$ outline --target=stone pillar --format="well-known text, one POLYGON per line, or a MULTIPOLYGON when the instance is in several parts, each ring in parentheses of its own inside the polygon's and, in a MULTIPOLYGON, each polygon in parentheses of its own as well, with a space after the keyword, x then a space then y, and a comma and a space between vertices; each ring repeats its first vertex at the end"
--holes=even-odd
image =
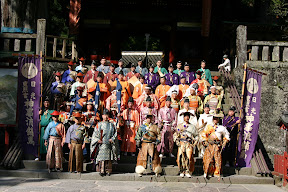
POLYGON ((236 30, 236 51, 238 60, 238 64, 237 67, 242 68, 247 59, 247 26, 241 25, 239 25, 236 30))
POLYGON ((263 46, 262 55, 262 61, 268 61, 269 55, 269 46, 263 46))
POLYGON ((45 52, 45 44, 46 34, 45 36, 46 30, 46 20, 44 19, 38 19, 37 22, 37 29, 36 46, 36 55, 40 55, 40 51, 42 51, 42 54, 45 55, 44 50, 45 52))
POLYGON ((251 60, 253 61, 257 61, 258 60, 258 56, 259 46, 252 46, 251 56, 251 60))
POLYGON ((279 61, 280 57, 280 50, 279 46, 274 46, 272 54, 272 61, 279 61))
POLYGON ((288 47, 284 47, 283 54, 283 62, 288 62, 288 47))

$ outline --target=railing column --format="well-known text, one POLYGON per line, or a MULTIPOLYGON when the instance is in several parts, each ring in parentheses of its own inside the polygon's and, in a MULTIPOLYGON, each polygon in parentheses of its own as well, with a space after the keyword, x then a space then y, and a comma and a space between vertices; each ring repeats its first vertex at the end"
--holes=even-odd
POLYGON ((31 39, 27 39, 25 45, 25 50, 26 52, 30 52, 31 50, 31 46, 32 40, 31 39))
POLYGON ((57 38, 54 38, 53 47, 53 56, 52 54, 53 58, 56 58, 57 44, 57 38))
POLYGON ((20 39, 15 39, 14 42, 14 50, 15 52, 19 52, 20 50, 20 39))
POLYGON ((279 61, 280 57, 280 50, 279 46, 274 46, 272 54, 272 61, 279 61))
POLYGON ((268 61, 269 57, 269 46, 263 46, 262 55, 262 61, 268 61))
POLYGON ((284 47, 283 54, 283 62, 288 62, 288 47, 284 47))
POLYGON ((63 43, 62 52, 62 58, 64 59, 65 58, 66 50, 66 39, 63 39, 63 43))
POLYGON ((251 60, 253 61, 257 61, 258 60, 258 56, 259 46, 252 46, 251 56, 251 60))

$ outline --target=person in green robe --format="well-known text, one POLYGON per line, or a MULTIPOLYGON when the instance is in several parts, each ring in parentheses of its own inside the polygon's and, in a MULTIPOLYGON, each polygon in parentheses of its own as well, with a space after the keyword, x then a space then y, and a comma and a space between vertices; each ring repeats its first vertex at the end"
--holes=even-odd
MULTIPOLYGON (((158 60, 156 64, 157 65, 154 69, 154 73, 157 73, 158 75, 158 70, 160 70, 160 72, 164 75, 168 73, 166 69, 161 67, 162 65, 162 64, 161 60, 158 60)), ((159 75, 161 76, 160 73, 159 75)))
POLYGON ((207 81, 211 84, 209 85, 213 85, 213 83, 212 78, 210 70, 205 68, 206 66, 206 61, 202 60, 204 61, 201 61, 201 68, 197 70, 198 72, 198 70, 203 72, 201 78, 202 79, 208 80, 207 81))
POLYGON ((173 73, 179 75, 180 76, 182 72, 183 72, 185 71, 181 69, 182 67, 182 62, 180 61, 178 61, 176 65, 177 69, 173 71, 173 73))
POLYGON ((47 150, 46 146, 44 144, 44 140, 43 138, 46 128, 48 125, 52 120, 52 116, 51 114, 55 111, 49 109, 50 105, 49 99, 47 98, 46 98, 43 104, 43 108, 39 111, 39 114, 41 119, 40 124, 41 128, 40 133, 40 159, 44 159, 46 158, 47 150))

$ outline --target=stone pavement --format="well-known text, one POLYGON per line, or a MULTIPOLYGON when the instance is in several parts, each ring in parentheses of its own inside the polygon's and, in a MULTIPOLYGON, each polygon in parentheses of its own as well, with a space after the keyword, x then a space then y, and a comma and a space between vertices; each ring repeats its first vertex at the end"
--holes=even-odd
POLYGON ((215 192, 223 191, 232 192, 280 192, 284 190, 274 185, 256 184, 235 184, 215 183, 213 184, 181 182, 149 182, 127 181, 102 181, 88 180, 84 180, 44 179, 37 178, 33 179, 21 178, 9 177, 0 177, 0 192, 44 192, 49 191, 66 192, 90 192, 95 191, 99 192, 114 191, 120 191, 128 192, 132 191, 147 192, 194 192, 215 192))

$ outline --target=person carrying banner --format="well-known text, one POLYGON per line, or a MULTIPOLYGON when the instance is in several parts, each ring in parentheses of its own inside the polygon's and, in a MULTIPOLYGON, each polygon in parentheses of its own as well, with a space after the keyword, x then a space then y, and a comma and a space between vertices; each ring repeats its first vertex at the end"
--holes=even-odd
POLYGON ((171 97, 167 96, 165 104, 166 103, 165 107, 161 108, 158 113, 158 124, 159 126, 163 126, 161 133, 161 143, 157 146, 157 150, 161 153, 161 157, 165 156, 164 155, 164 153, 169 153, 170 157, 175 157, 172 153, 174 144, 173 139, 173 133, 177 123, 177 114, 175 110, 171 107, 171 97))
POLYGON ((204 103, 204 106, 207 102, 208 103, 210 107, 210 111, 212 111, 212 112, 217 109, 220 109, 221 108, 221 104, 222 100, 221 96, 216 94, 216 88, 215 86, 211 86, 210 88, 211 94, 205 97, 203 105, 204 103))
POLYGON ((81 111, 84 106, 85 106, 87 101, 87 97, 84 97, 83 94, 83 88, 84 87, 81 86, 77 87, 77 95, 70 101, 73 103, 71 108, 70 111, 70 115, 71 117, 74 110, 77 111, 81 111))
POLYGON ((53 121, 49 123, 45 131, 43 138, 45 141, 44 145, 47 147, 48 146, 47 154, 46 158, 46 162, 49 172, 51 171, 55 171, 55 168, 58 172, 63 170, 62 161, 63 157, 62 148, 65 142, 65 128, 63 124, 58 120, 59 116, 59 111, 55 111, 51 114, 52 116, 53 121), (48 143, 48 138, 49 140, 49 146, 48 143))
POLYGON ((171 63, 168 68, 168 72, 169 71, 166 75, 165 73, 166 83, 166 85, 172 86, 175 85, 179 85, 179 75, 174 73, 173 72, 173 64, 171 63))
POLYGON ((219 113, 215 113, 217 112, 215 110, 213 113, 213 125, 207 125, 205 129, 202 132, 200 136, 204 146, 206 146, 205 153, 204 151, 203 161, 204 177, 212 177, 213 175, 218 178, 219 181, 220 179, 221 170, 222 162, 222 158, 221 156, 222 150, 230 139, 228 130, 223 126, 219 124, 220 118, 223 118, 223 114, 219 113))
POLYGON ((159 77, 160 77, 158 73, 154 73, 154 67, 152 63, 149 68, 149 73, 146 73, 144 77, 145 77, 145 84, 146 84, 152 87, 152 88, 154 91, 159 83, 159 79, 160 81, 159 77))
POLYGON ((135 100, 136 99, 142 95, 147 84, 143 84, 145 83, 145 79, 144 76, 140 75, 139 78, 140 83, 137 84, 134 88, 132 96, 135 100))
POLYGON ((68 130, 66 135, 66 139, 65 142, 68 143, 69 150, 70 148, 68 169, 71 173, 74 172, 80 173, 83 172, 83 150, 85 147, 86 143, 89 143, 88 137, 88 133, 86 128, 82 123, 84 119, 84 118, 81 113, 77 112, 76 111, 73 115, 75 124, 71 125, 68 130))
MULTIPOLYGON (((130 96, 131 98, 131 93, 129 84, 128 82, 124 80, 124 75, 123 71, 120 71, 118 75, 119 79, 119 83, 120 83, 122 87, 121 96, 124 105, 127 106, 127 103, 130 96)), ((115 81, 114 80, 113 87, 117 87, 117 81, 115 81)))
MULTIPOLYGON (((114 108, 117 108, 117 97, 116 95, 117 91, 115 90, 113 90, 111 94, 106 100, 106 102, 105 100, 106 104, 105 108, 109 110, 107 111, 111 111, 113 107, 114 108)), ((124 102, 123 100, 123 96, 121 99, 121 110, 122 112, 125 108, 124 102)))
POLYGON ((175 132, 173 136, 174 137, 174 141, 178 147, 177 160, 176 160, 180 173, 180 177, 184 178, 184 175, 190 179, 195 167, 194 157, 193 154, 193 150, 198 141, 198 132, 195 126, 189 122, 191 113, 189 112, 184 112, 179 115, 184 117, 184 122, 179 124, 178 125, 175 132))
POLYGON ((235 162, 235 153, 237 142, 238 124, 242 123, 239 117, 235 117, 236 108, 235 106, 231 106, 228 112, 228 115, 223 118, 222 125, 225 126, 228 131, 230 135, 230 141, 227 145, 223 151, 223 156, 222 154, 223 160, 223 165, 228 166, 229 168, 229 166, 233 167, 235 162))
POLYGON ((128 104, 127 109, 124 110, 122 114, 123 120, 125 121, 123 139, 121 149, 122 153, 123 151, 126 156, 128 151, 133 156, 135 156, 136 148, 135 135, 140 123, 140 121, 139 123, 140 117, 138 112, 135 108, 134 110, 134 100, 131 96, 128 101, 128 104))
POLYGON ((135 170, 136 173, 141 177, 145 171, 146 168, 149 167, 149 161, 152 165, 152 171, 158 176, 162 171, 161 163, 160 159, 159 154, 156 148, 158 143, 160 143, 161 137, 160 130, 158 126, 152 123, 153 114, 147 114, 145 123, 138 128, 135 138, 137 147, 139 148, 139 152, 137 158, 137 162, 135 170), (149 160, 150 157, 150 162, 149 160))
POLYGON ((117 131, 114 125, 114 124, 109 121, 109 111, 105 108, 102 115, 103 121, 98 123, 96 128, 94 130, 91 141, 90 150, 94 156, 92 157, 95 161, 96 165, 96 170, 98 173, 99 171, 101 176, 108 175, 109 177, 112 172, 112 161, 116 159, 117 161, 117 155, 115 158, 113 155, 112 146, 115 141, 117 138, 117 131))
MULTIPOLYGON (((43 103, 43 107, 44 106, 39 112, 40 118, 41 119, 40 124, 40 157, 38 158, 43 159, 45 157, 46 159, 47 150, 46 146, 44 144, 44 140, 43 138, 46 128, 48 125, 52 120, 52 114, 54 110, 49 109, 50 105, 49 97, 46 97, 43 103)), ((37 158, 36 160, 38 160, 37 158)))
POLYGON ((165 105, 165 101, 167 96, 166 94, 167 92, 170 88, 170 86, 165 84, 166 81, 165 76, 161 76, 163 77, 160 77, 160 85, 158 85, 155 91, 155 94, 156 96, 159 100, 160 104, 160 108, 164 107, 165 105))

